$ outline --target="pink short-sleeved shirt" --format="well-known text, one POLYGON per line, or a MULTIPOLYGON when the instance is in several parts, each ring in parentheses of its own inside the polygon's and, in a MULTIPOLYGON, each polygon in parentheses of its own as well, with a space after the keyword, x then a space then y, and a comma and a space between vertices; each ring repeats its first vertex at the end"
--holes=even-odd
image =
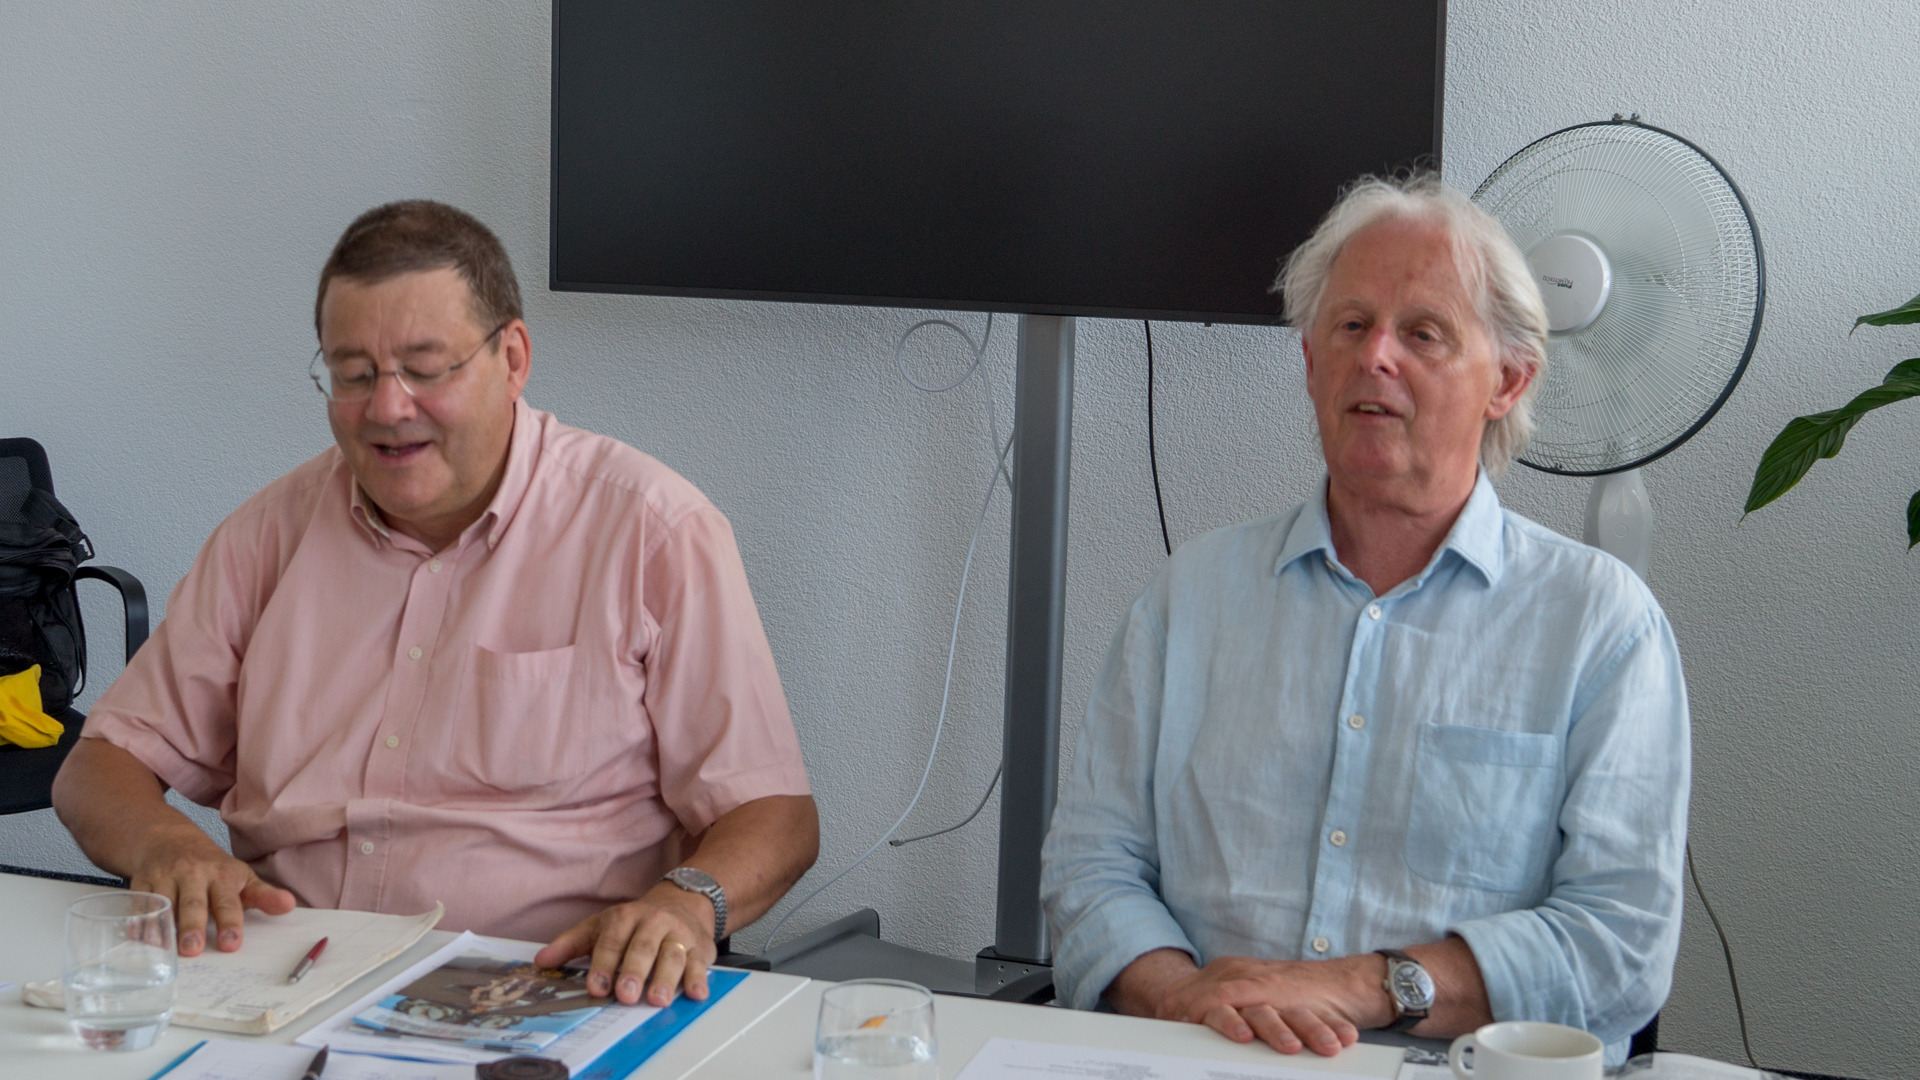
POLYGON ((699 834, 726 812, 758 797, 810 793, 794 729, 728 522, 689 482, 647 455, 518 403, 505 478, 486 514, 440 554, 384 526, 334 447, 264 488, 219 526, 170 598, 166 619, 92 711, 84 733, 128 750, 190 799, 219 807, 236 855, 310 906, 415 913, 445 902, 443 926, 542 942, 608 905, 638 897, 670 867, 682 834, 699 834))

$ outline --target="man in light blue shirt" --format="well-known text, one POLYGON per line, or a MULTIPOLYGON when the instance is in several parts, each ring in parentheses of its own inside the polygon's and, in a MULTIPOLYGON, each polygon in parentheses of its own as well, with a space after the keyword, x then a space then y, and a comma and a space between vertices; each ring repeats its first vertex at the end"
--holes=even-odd
POLYGON ((1686 695, 1672 630, 1651 594, 1626 565, 1502 509, 1490 481, 1525 444, 1531 388, 1543 367, 1547 319, 1529 269, 1500 226, 1459 194, 1430 178, 1356 185, 1281 275, 1290 320, 1299 328, 1328 474, 1319 496, 1280 516, 1216 531, 1183 545, 1132 606, 1101 671, 1045 849, 1043 893, 1057 945, 1055 977, 1063 1003, 1207 1024, 1233 1039, 1331 1055, 1374 1026, 1445 1038, 1501 1018, 1557 1021, 1600 1035, 1613 1062, 1666 999, 1678 943, 1690 757, 1686 695))

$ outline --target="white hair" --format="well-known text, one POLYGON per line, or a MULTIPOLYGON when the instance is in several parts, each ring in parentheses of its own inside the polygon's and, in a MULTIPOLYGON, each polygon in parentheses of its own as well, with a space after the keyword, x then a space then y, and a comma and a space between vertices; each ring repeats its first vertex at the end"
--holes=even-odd
POLYGON ((1524 257, 1501 224, 1462 193, 1444 184, 1436 173, 1422 172, 1389 178, 1367 176, 1347 188, 1307 241, 1289 255, 1273 288, 1283 294, 1286 321, 1306 336, 1316 319, 1334 263, 1346 244, 1358 233, 1382 220, 1397 219, 1440 224, 1452 238, 1455 264, 1461 278, 1476 299, 1476 311, 1495 342, 1500 363, 1509 370, 1532 373, 1532 382, 1505 416, 1487 423, 1481 442, 1480 463, 1496 479, 1523 450, 1533 431, 1532 405, 1535 393, 1546 374, 1547 316, 1541 294, 1524 257))

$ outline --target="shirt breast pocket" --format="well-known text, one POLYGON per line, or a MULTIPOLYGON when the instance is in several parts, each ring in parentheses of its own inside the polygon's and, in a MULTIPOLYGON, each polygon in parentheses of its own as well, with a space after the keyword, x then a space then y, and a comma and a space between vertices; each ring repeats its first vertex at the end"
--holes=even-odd
POLYGON ((1404 858, 1414 873, 1435 883, 1509 893, 1526 891, 1542 879, 1558 827, 1558 809, 1561 799, 1561 739, 1551 734, 1516 732, 1457 725, 1428 724, 1421 729, 1404 858))
POLYGON ((449 759, 455 771, 484 787, 502 791, 525 791, 571 779, 587 771, 595 750, 585 730, 567 721, 575 646, 524 653, 499 652, 475 645, 463 681, 462 703, 454 724, 449 759))

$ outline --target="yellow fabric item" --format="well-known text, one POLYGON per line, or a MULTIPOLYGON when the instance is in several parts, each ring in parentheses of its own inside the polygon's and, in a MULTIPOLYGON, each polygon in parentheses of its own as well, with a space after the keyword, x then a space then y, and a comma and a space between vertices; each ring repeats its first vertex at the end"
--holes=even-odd
POLYGON ((43 711, 39 683, 41 668, 36 664, 21 672, 0 678, 0 741, 31 749, 54 745, 64 732, 64 725, 43 711))

